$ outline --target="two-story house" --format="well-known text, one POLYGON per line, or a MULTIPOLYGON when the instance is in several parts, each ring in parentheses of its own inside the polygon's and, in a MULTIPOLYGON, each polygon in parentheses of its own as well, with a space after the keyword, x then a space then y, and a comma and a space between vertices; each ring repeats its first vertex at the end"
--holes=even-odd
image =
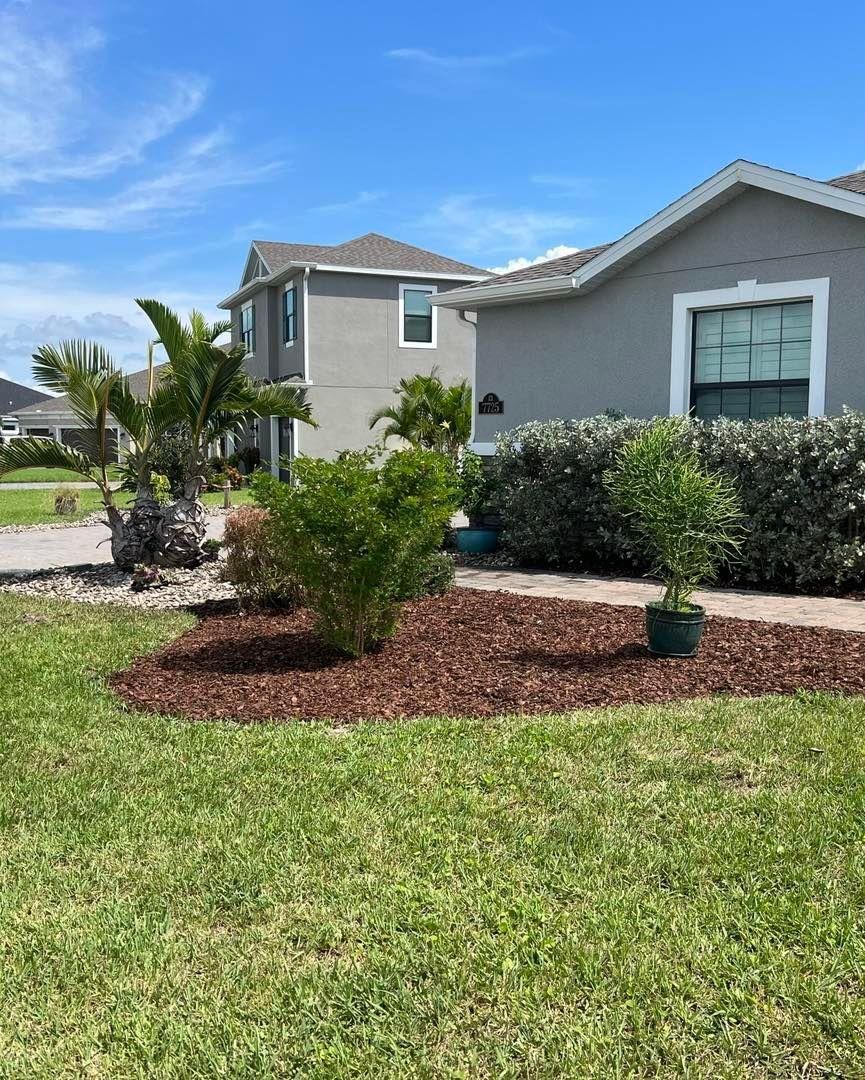
POLYGON ((401 378, 435 368, 446 383, 474 377, 475 325, 463 312, 434 309, 429 299, 439 292, 485 279, 489 274, 472 266, 371 232, 346 243, 330 246, 253 241, 238 289, 218 305, 231 313, 232 340, 246 343, 249 372, 258 379, 294 382, 307 388, 318 429, 277 417, 261 423, 249 435, 275 471, 278 459, 299 454, 333 457, 342 450, 364 448, 377 438, 369 429, 369 417, 378 407, 393 403, 393 389, 401 378))

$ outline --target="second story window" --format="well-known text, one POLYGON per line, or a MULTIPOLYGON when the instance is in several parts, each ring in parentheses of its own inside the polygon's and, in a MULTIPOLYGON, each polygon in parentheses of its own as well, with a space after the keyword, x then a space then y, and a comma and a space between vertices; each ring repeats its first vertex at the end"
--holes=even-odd
POLYGON ((437 332, 437 310, 430 305, 429 298, 437 292, 436 286, 400 284, 399 289, 399 346, 407 348, 435 348, 437 332))
POLYGON ((241 308, 240 329, 240 337, 244 344, 247 354, 254 354, 255 350, 255 303, 250 303, 241 308))
POLYGON ((295 341, 297 334, 297 289, 294 285, 285 289, 283 296, 283 340, 285 344, 289 344, 295 341))

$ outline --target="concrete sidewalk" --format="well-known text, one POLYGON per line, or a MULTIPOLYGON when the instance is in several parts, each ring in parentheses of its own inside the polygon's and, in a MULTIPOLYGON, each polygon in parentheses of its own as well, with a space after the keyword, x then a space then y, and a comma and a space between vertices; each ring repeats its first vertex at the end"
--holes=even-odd
MULTIPOLYGON (((0 572, 44 569, 77 564, 111 562, 111 556, 108 527, 100 524, 57 529, 31 530, 18 533, 0 533, 0 572)), ((208 518, 207 534, 209 538, 221 539, 224 527, 224 516, 215 515, 208 518)))
MULTIPOLYGON (((694 600, 705 607, 708 613, 748 620, 773 622, 804 626, 826 627, 865 633, 865 602, 831 598, 786 595, 727 589, 707 589, 696 592, 694 600)), ((629 606, 643 606, 646 602, 659 599, 660 585, 641 579, 613 579, 580 574, 540 572, 517 570, 489 570, 464 567, 457 569, 457 585, 480 589, 509 591, 523 594, 629 606)))

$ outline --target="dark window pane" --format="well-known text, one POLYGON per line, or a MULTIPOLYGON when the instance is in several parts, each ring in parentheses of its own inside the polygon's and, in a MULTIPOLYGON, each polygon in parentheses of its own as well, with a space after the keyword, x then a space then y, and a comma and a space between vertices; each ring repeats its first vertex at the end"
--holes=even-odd
POLYGON ((710 391, 699 391, 695 396, 694 412, 697 417, 703 419, 709 419, 717 417, 721 414, 721 390, 712 390, 710 391))
POLYGON ((404 338, 405 341, 414 342, 422 342, 431 343, 432 339, 432 319, 430 315, 426 317, 413 315, 405 315, 404 338))
POLYGON ((780 387, 780 410, 782 414, 800 418, 808 415, 808 386, 797 386, 793 387, 780 387))
POLYGON ((750 393, 748 389, 731 389, 722 391, 722 415, 738 419, 748 419, 750 407, 750 393))
POLYGON ((770 388, 756 388, 751 390, 750 416, 754 419, 764 419, 779 415, 780 390, 776 387, 770 388))

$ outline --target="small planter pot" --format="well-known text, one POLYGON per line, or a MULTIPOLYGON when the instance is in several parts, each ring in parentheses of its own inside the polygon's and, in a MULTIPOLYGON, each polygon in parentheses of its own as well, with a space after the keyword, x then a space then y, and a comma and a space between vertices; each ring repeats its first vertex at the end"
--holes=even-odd
POLYGON ((498 543, 499 531, 491 528, 475 527, 463 527, 455 529, 456 539, 456 547, 459 552, 470 554, 485 554, 495 552, 498 543))
POLYGON ((646 604, 646 623, 649 651, 654 655, 664 657, 690 657, 696 654, 703 633, 705 622, 705 609, 699 605, 690 605, 688 610, 682 611, 668 609, 658 602, 646 604))

